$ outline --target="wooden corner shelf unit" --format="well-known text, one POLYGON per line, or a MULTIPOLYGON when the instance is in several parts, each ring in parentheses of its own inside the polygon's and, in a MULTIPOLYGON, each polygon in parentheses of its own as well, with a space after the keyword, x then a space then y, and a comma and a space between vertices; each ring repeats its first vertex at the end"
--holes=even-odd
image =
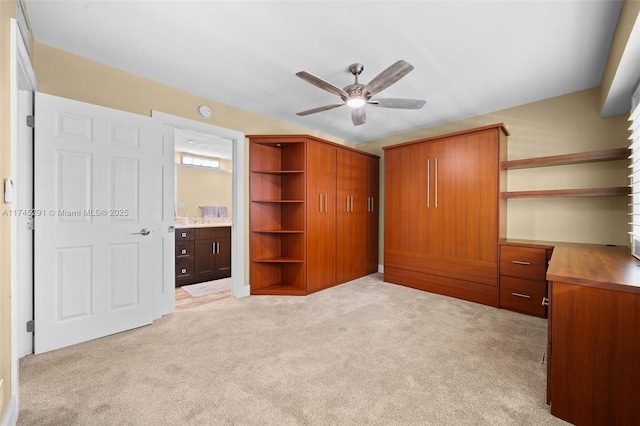
MULTIPOLYGON (((574 164, 607 161, 621 160, 629 158, 631 151, 627 148, 618 148, 615 149, 569 154, 505 161, 502 162, 500 166, 502 170, 508 170, 574 164)), ((501 198, 522 198, 545 197, 572 197, 595 196, 610 196, 627 195, 631 192, 628 186, 616 187, 581 188, 569 189, 516 191, 501 192, 501 198)))
POLYGON ((250 135, 250 275, 251 295, 306 295, 377 271, 378 223, 378 187, 379 157, 308 135, 250 135))
POLYGON ((305 144, 298 141, 268 141, 251 143, 251 156, 251 233, 250 242, 252 249, 252 273, 260 277, 262 283, 261 294, 304 294, 305 226, 305 144))

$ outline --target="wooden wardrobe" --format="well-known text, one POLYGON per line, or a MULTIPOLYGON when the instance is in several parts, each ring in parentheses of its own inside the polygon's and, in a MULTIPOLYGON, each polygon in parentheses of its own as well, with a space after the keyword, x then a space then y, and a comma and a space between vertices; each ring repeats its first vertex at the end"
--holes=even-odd
POLYGON ((308 135, 250 135, 250 276, 251 294, 272 294, 305 295, 376 272, 378 268, 379 157, 308 135))
POLYGON ((493 306, 499 307, 498 260, 498 239, 506 234, 505 202, 500 197, 501 185, 506 185, 506 179, 501 179, 500 162, 506 159, 506 144, 509 131, 503 123, 385 147, 385 198, 384 277, 385 281, 493 306))

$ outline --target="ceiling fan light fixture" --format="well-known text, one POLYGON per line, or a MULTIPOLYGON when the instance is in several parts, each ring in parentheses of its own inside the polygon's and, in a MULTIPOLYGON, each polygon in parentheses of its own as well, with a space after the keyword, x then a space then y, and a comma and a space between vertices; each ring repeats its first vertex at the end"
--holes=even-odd
POLYGON ((347 100, 347 105, 353 108, 357 108, 361 107, 366 103, 364 98, 360 97, 352 97, 347 100))

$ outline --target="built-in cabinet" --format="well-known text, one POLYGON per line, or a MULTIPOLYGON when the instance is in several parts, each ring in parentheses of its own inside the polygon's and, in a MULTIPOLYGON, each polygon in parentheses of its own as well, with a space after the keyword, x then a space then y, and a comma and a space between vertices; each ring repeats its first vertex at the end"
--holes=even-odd
POLYGON ((503 241, 500 246, 500 307, 506 309, 530 315, 547 318, 547 286, 546 273, 549 260, 553 251, 553 245, 537 242, 515 242, 503 241))
POLYGON ((507 184, 500 177, 500 162, 505 159, 508 131, 505 125, 499 124, 385 147, 385 216, 384 267, 385 281, 499 307, 498 258, 498 240, 506 231, 505 203, 500 197, 501 189, 507 184))
POLYGON ((377 271, 377 252, 378 236, 378 169, 379 157, 307 135, 250 135, 250 258, 251 294, 282 294, 303 295, 327 288, 377 271))
POLYGON ((177 228, 175 234, 176 287, 230 277, 231 273, 231 227, 227 226, 217 227, 177 228))
POLYGON ((551 414, 578 426, 587 425, 637 425, 640 420, 640 370, 638 366, 640 355, 640 262, 632 257, 627 247, 586 244, 561 244, 556 245, 547 274, 550 287, 547 360, 547 401, 550 405, 551 414))

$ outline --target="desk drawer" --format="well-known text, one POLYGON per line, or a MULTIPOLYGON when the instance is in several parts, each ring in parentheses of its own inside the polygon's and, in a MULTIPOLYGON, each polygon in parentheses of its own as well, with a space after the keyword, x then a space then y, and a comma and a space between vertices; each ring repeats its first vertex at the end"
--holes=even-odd
POLYGON ((500 249, 500 275, 504 275, 512 277, 527 279, 538 281, 545 281, 547 264, 546 250, 542 248, 521 247, 502 245, 500 249))
POLYGON ((509 277, 500 276, 500 307, 541 317, 546 317, 546 308, 542 303, 543 299, 546 295, 546 281, 533 281, 509 277))

